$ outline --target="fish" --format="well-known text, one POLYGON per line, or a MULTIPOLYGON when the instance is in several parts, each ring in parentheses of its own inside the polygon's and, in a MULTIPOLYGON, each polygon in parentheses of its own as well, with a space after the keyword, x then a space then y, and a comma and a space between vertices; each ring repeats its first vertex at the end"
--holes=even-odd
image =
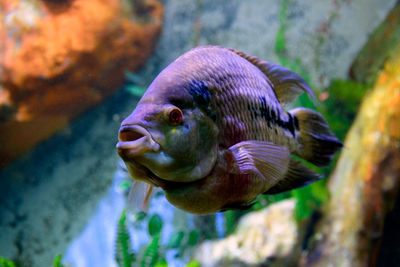
POLYGON ((329 165, 334 155, 343 145, 330 129, 326 120, 319 112, 303 107, 298 107, 287 111, 285 108, 304 92, 315 101, 314 93, 305 80, 289 69, 245 53, 236 49, 217 46, 201 46, 192 49, 180 56, 159 73, 147 89, 131 114, 122 121, 118 134, 117 149, 135 183, 134 188, 140 188, 133 194, 140 195, 146 202, 154 188, 160 187, 171 204, 187 212, 197 214, 208 214, 233 209, 248 209, 259 194, 275 194, 298 188, 319 180, 323 177, 305 165, 303 160, 321 168, 329 165))

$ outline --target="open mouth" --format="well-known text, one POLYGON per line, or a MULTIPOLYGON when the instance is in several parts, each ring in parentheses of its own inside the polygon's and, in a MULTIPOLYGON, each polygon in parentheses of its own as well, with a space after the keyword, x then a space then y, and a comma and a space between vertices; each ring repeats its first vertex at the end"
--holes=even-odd
POLYGON ((125 163, 131 175, 134 179, 144 181, 156 187, 160 187, 164 190, 167 190, 185 187, 195 182, 180 182, 167 180, 158 176, 141 162, 146 153, 161 153, 161 146, 156 142, 154 140, 148 130, 141 126, 137 125, 122 125, 119 131, 118 139, 119 141, 116 146, 118 150, 118 153, 125 163))
POLYGON ((126 157, 130 157, 139 156, 150 151, 153 152, 159 151, 160 145, 156 142, 154 140, 149 132, 144 128, 138 125, 125 125, 120 128, 118 138, 119 141, 116 146, 118 150, 118 152, 122 158, 126 157))
POLYGON ((122 125, 119 131, 118 140, 119 141, 116 146, 118 150, 118 153, 125 163, 131 175, 135 178, 139 180, 144 180, 151 184, 155 186, 164 188, 166 186, 164 180, 155 175, 152 171, 143 165, 137 162, 138 158, 146 153, 151 152, 156 152, 160 150, 160 145, 154 141, 150 134, 146 129, 141 126, 137 125, 122 125))

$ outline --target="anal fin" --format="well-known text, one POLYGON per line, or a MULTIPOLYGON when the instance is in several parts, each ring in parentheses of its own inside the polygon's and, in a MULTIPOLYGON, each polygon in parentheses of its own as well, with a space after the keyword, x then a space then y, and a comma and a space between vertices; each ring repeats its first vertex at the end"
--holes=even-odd
POLYGON ((277 184, 265 192, 264 194, 276 194, 280 193, 301 187, 305 186, 310 183, 314 182, 322 178, 322 176, 314 172, 303 164, 302 162, 292 158, 289 163, 289 166, 285 175, 277 184))

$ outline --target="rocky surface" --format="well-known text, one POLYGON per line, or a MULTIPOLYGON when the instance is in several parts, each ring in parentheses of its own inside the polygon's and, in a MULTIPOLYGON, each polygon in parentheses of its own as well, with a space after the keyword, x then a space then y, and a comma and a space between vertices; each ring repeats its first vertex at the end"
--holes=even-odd
POLYGON ((346 78, 351 64, 359 51, 367 41, 369 36, 386 16, 395 3, 395 0, 382 1, 374 0, 315 0, 305 1, 297 0, 265 1, 261 0, 243 1, 238 0, 222 1, 204 0, 200 1, 180 0, 167 0, 165 4, 165 17, 163 25, 163 32, 155 54, 141 74, 151 79, 168 64, 177 57, 194 46, 212 44, 233 47, 266 60, 278 63, 289 62, 289 68, 297 64, 299 69, 304 69, 315 88, 320 89, 328 84, 332 78, 346 78), (276 41, 278 32, 283 32, 285 36, 285 48, 282 56, 277 53, 276 41))
POLYGON ((375 83, 368 95, 364 98, 356 119, 344 142, 345 148, 331 177, 328 186, 331 197, 329 201, 325 206, 323 219, 319 222, 312 247, 303 266, 326 266, 327 261, 334 266, 378 266, 397 266, 399 258, 398 249, 399 240, 398 229, 389 224, 385 226, 387 218, 392 217, 392 220, 399 220, 399 216, 393 212, 399 209, 394 204, 400 200, 399 190, 400 185, 400 55, 400 40, 386 61, 383 71, 379 72, 375 83), (387 243, 391 244, 391 247, 387 245, 381 249, 384 235, 387 243))
MULTIPOLYGON (((101 199, 109 191, 117 169, 118 156, 115 149, 120 121, 136 103, 137 99, 129 95, 125 90, 107 100, 101 107, 87 113, 75 123, 39 146, 31 152, 0 172, 0 230, 1 234, 0 243, 0 255, 12 259, 16 259, 28 266, 50 266, 55 256, 60 253, 64 254, 69 244, 84 228, 90 217, 94 215, 101 199)), ((97 216, 103 220, 110 220, 120 215, 112 216, 106 213, 97 216)), ((105 230, 98 235, 105 234, 116 229, 105 230)))
POLYGON ((224 266, 259 266, 264 263, 270 266, 287 266, 292 263, 292 252, 297 248, 298 232, 297 225, 294 218, 295 199, 289 199, 272 205, 265 209, 257 212, 253 212, 242 217, 237 227, 236 232, 224 239, 215 241, 206 241, 199 246, 194 256, 195 260, 199 261, 203 267, 224 266))
POLYGON ((379 73, 383 68, 385 61, 396 51, 396 47, 400 41, 400 4, 398 1, 394 7, 390 12, 382 23, 376 29, 371 35, 368 41, 358 55, 351 66, 350 73, 351 77, 356 81, 372 86, 379 73))
POLYGON ((105 2, 101 0, 78 0, 56 1, 39 0, 29 1, 1 0, 0 5, 0 16, 3 22, 0 28, 1 44, 0 61, 0 140, 7 140, 0 148, 0 168, 28 150, 37 143, 66 126, 69 121, 85 110, 101 102, 111 93, 121 86, 124 80, 124 71, 129 70, 137 70, 152 52, 161 29, 163 9, 158 1, 126 1, 114 0, 105 2))

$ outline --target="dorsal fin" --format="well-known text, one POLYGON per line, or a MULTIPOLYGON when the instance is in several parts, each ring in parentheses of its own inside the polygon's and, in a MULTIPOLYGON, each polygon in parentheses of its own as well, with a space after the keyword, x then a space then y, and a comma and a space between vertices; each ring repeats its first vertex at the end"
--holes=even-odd
POLYGON ((231 51, 242 57, 254 65, 264 73, 272 83, 272 87, 278 99, 281 104, 286 104, 290 103, 296 99, 301 93, 307 93, 315 102, 315 96, 312 90, 305 80, 297 74, 290 70, 286 68, 273 63, 262 60, 255 56, 249 55, 243 52, 232 48, 227 48, 231 51))

